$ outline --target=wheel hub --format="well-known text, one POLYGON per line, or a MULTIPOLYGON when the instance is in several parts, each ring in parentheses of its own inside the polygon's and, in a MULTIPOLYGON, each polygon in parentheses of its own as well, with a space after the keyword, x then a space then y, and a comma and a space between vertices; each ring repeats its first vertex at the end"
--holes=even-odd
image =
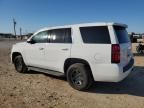
POLYGON ((81 86, 83 82, 82 73, 77 70, 74 70, 72 73, 72 82, 75 84, 80 86, 80 84, 81 86))

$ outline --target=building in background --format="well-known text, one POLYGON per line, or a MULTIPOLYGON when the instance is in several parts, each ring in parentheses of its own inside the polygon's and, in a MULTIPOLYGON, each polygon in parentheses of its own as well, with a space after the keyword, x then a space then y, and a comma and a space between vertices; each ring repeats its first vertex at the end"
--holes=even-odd
POLYGON ((0 38, 15 38, 15 36, 13 34, 9 33, 0 33, 0 38))
POLYGON ((32 37, 33 33, 29 33, 24 35, 19 36, 19 35, 16 36, 10 33, 0 33, 0 40, 4 39, 17 39, 19 40, 28 39, 31 35, 32 37), (16 37, 17 37, 18 38, 16 38, 16 37))
POLYGON ((142 42, 143 44, 144 40, 144 33, 137 33, 131 32, 129 33, 128 33, 130 37, 132 43, 142 42))

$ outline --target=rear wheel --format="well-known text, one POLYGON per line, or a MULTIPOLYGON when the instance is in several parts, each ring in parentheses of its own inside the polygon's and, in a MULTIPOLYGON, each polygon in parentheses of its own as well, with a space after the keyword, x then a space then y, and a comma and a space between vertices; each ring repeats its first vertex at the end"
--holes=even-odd
POLYGON ((28 70, 26 65, 25 64, 21 55, 17 56, 16 56, 14 60, 14 63, 16 71, 23 73, 27 72, 28 70))
POLYGON ((93 79, 90 74, 90 69, 85 66, 85 65, 81 63, 77 63, 72 65, 68 68, 67 73, 67 79, 69 83, 74 89, 81 90, 85 90, 89 88, 92 84, 93 83, 93 79))

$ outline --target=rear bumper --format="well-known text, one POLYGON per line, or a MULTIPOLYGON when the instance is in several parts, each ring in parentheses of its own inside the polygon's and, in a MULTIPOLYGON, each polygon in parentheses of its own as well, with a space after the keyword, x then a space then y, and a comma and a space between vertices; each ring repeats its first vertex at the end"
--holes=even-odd
POLYGON ((131 71, 132 73, 133 67, 133 65, 130 69, 129 67, 129 70, 128 70, 123 73, 119 72, 120 74, 116 77, 118 78, 113 79, 112 83, 113 82, 119 82, 123 80, 128 76, 131 71))
POLYGON ((123 68, 123 72, 127 72, 134 64, 134 59, 131 59, 129 63, 124 67, 123 68))
POLYGON ((131 60, 128 65, 127 65, 124 67, 121 66, 117 64, 110 64, 98 65, 92 66, 92 73, 95 81, 111 82, 119 82, 121 81, 128 76, 131 71, 132 71, 134 63, 134 60, 131 60))

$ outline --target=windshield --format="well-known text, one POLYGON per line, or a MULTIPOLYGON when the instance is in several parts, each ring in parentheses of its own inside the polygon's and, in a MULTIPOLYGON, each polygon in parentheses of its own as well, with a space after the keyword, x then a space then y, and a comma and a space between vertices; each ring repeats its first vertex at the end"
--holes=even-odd
POLYGON ((118 26, 114 26, 115 31, 118 39, 119 43, 126 43, 130 42, 130 40, 127 32, 125 27, 118 26))

